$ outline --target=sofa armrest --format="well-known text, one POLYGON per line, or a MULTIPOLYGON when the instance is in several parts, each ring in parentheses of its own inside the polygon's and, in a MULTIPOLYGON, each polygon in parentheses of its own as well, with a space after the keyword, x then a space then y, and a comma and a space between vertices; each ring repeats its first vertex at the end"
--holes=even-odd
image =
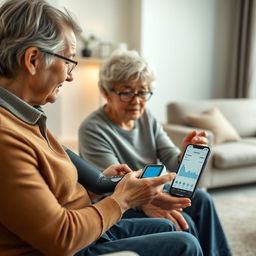
MULTIPOLYGON (((181 149, 181 147, 183 139, 186 135, 194 130, 200 131, 200 129, 198 128, 181 125, 173 124, 163 124, 163 128, 171 139, 175 145, 181 149)), ((208 142, 209 146, 213 145, 213 142, 214 136, 212 132, 208 130, 205 131, 208 133, 208 142)))

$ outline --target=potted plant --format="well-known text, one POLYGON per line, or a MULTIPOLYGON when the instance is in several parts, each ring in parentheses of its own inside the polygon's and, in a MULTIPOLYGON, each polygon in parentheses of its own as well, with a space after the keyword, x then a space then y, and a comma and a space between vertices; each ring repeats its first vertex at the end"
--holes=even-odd
POLYGON ((90 37, 85 37, 81 35, 80 38, 80 39, 82 42, 83 43, 82 54, 83 57, 91 57, 92 53, 92 50, 90 48, 91 41, 92 42, 96 40, 96 37, 93 35, 88 36, 90 37))

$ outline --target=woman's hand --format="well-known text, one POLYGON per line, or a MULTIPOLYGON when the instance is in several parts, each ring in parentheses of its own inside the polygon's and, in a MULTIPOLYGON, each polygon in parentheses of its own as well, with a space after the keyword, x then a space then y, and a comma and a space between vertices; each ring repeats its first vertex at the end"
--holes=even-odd
POLYGON ((180 210, 164 210, 151 204, 146 204, 148 205, 143 205, 142 204, 141 209, 148 217, 157 218, 164 218, 169 220, 174 223, 175 226, 178 231, 182 231, 188 229, 189 227, 186 221, 180 212, 180 210))
POLYGON ((125 175, 126 174, 132 172, 132 170, 127 166, 129 165, 123 164, 115 164, 117 165, 112 165, 108 167, 108 168, 103 171, 104 175, 109 176, 125 175))
POLYGON ((160 192, 157 197, 156 196, 152 202, 153 205, 159 207, 164 210, 180 210, 187 207, 191 206, 191 201, 189 198, 175 197, 170 195, 166 193, 160 192))
POLYGON ((183 140, 182 148, 181 153, 178 158, 179 161, 181 161, 183 155, 187 145, 189 144, 200 145, 208 145, 208 138, 207 140, 208 135, 206 131, 203 131, 199 133, 195 130, 186 135, 183 140))
POLYGON ((124 178, 118 183, 113 194, 110 196, 118 202, 123 212, 130 208, 144 204, 150 203, 153 199, 159 195, 162 185, 166 183, 171 181, 175 176, 175 174, 171 173, 158 177, 138 179, 143 171, 141 169, 140 171, 136 171, 126 174, 124 178))

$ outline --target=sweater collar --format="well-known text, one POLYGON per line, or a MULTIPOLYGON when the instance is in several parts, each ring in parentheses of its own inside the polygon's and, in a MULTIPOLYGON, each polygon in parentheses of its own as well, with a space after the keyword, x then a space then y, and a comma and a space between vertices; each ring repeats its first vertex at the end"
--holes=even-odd
POLYGON ((34 107, 25 102, 9 91, 1 87, 0 88, 0 106, 1 106, 10 112, 18 118, 26 123, 31 124, 29 125, 34 125, 38 122, 41 117, 45 117, 43 118, 46 119, 46 117, 41 107, 40 106, 36 106, 34 107))

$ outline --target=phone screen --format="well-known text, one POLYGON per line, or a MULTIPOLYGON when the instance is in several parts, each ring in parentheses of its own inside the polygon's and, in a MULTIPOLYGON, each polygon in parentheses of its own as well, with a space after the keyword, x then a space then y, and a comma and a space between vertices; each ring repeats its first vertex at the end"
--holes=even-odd
POLYGON ((170 193, 180 196, 191 197, 195 189, 201 173, 204 167, 210 150, 209 147, 205 146, 192 145, 188 145, 186 149, 181 162, 176 176, 171 186, 170 193))
POLYGON ((141 178, 155 177, 160 175, 162 171, 164 168, 164 166, 162 165, 149 165, 145 167, 143 173, 142 172, 141 178))

